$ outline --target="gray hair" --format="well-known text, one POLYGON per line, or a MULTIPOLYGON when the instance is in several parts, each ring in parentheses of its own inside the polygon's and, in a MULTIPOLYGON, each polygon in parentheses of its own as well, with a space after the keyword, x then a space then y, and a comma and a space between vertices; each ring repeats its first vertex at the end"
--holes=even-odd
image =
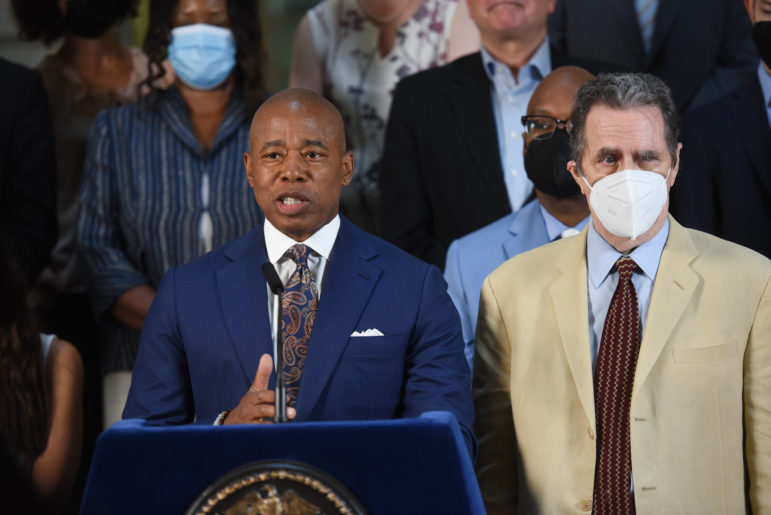
POLYGON ((582 84, 576 93, 571 114, 572 127, 571 136, 572 157, 580 167, 586 144, 585 133, 586 118, 591 108, 598 103, 613 108, 622 110, 650 106, 657 107, 661 113, 664 121, 666 143, 674 166, 677 156, 677 147, 679 135, 678 114, 669 87, 660 79, 651 74, 641 73, 607 74, 603 72, 593 80, 582 84))

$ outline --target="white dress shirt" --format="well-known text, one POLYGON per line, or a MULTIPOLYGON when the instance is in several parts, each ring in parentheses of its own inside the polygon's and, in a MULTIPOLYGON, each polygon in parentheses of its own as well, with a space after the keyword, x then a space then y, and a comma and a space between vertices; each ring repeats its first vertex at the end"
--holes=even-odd
MULTIPOLYGON (((274 265, 283 284, 286 285, 289 279, 296 269, 296 265, 292 259, 285 255, 290 248, 298 243, 306 245, 309 249, 307 261, 310 272, 317 287, 319 300, 321 296, 324 275, 340 226, 340 219, 338 214, 334 219, 322 227, 303 242, 299 242, 282 233, 266 219, 264 223, 264 236, 268 260, 274 265)), ((271 334, 274 339, 276 328, 273 323, 275 296, 267 286, 269 317, 271 325, 271 334)))

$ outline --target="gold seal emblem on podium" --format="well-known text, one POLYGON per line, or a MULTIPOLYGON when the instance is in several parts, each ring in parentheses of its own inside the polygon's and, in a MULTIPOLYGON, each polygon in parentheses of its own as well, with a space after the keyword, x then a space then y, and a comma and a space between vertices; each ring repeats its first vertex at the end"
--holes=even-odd
POLYGON ((330 475, 314 467, 303 463, 283 460, 255 462, 233 469, 209 485, 195 500, 187 511, 186 515, 315 515, 319 514, 336 515, 362 515, 367 514, 360 503, 347 488, 330 475))

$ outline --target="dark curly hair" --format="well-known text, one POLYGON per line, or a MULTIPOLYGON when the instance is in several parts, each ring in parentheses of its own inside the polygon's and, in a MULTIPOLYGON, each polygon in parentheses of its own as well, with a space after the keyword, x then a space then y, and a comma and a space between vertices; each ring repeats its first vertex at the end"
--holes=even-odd
POLYGON ((17 454, 24 459, 24 465, 29 466, 46 448, 48 439, 50 418, 50 393, 39 333, 25 301, 27 286, 18 266, 5 246, 0 243, 0 435, 17 454))
MULTIPOLYGON (((67 27, 64 16, 59 7, 57 0, 11 0, 12 10, 19 28, 18 34, 21 39, 33 41, 42 40, 44 44, 48 45, 64 35, 67 27)), ((83 9, 90 9, 99 11, 99 15, 107 18, 114 19, 116 23, 126 18, 135 16, 138 0, 91 0, 94 6, 83 5, 83 9)))
MULTIPOLYGON (((236 64, 234 70, 235 87, 246 99, 246 117, 250 117, 265 98, 264 52, 262 45, 262 31, 259 17, 257 0, 226 0, 228 16, 236 47, 236 64)), ((149 26, 144 45, 144 50, 148 58, 148 77, 140 86, 149 86, 151 91, 161 93, 161 88, 157 86, 158 82, 165 74, 162 63, 167 59, 173 21, 179 0, 150 0, 149 26)))

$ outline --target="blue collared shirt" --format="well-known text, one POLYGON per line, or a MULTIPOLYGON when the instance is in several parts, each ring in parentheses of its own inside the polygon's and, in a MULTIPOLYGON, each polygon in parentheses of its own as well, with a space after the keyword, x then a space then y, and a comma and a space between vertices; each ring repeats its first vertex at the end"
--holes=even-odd
MULTIPOLYGON (((587 239, 587 283, 589 307, 589 332, 592 368, 594 372, 606 315, 619 280, 618 272, 612 269, 617 260, 623 256, 598 234, 593 224, 589 224, 587 239)), ((667 218, 664 225, 655 236, 635 249, 628 255, 634 260, 638 267, 633 276, 632 281, 637 295, 640 318, 644 332, 653 287, 661 256, 669 231, 669 222, 667 218)))
POLYGON ((766 70, 762 60, 758 66, 757 72, 766 108, 766 113, 769 121, 769 125, 771 125, 771 76, 766 70))
POLYGON ((539 209, 544 221, 546 231, 549 241, 553 241, 560 237, 565 230, 569 229, 573 229, 579 233, 586 225, 590 219, 590 216, 588 216, 576 225, 572 227, 566 225, 549 213, 539 201, 539 209))
POLYGON ((508 197, 513 211, 517 211, 527 201, 533 190, 533 185, 526 175, 524 166, 521 116, 525 115, 530 98, 538 84, 551 70, 548 36, 543 41, 530 60, 519 70, 518 79, 514 77, 509 67, 497 61, 482 46, 481 53, 485 70, 491 82, 491 96, 497 132, 500 155, 508 197))

